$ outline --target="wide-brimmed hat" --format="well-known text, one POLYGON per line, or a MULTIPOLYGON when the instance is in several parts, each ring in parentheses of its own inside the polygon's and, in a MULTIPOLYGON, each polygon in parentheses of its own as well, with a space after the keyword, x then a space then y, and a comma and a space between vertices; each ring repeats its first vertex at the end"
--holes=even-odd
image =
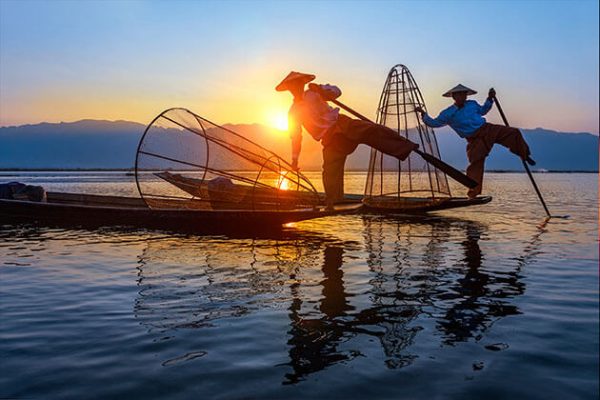
POLYGON ((293 81, 301 80, 305 84, 315 79, 315 75, 302 73, 294 71, 292 71, 274 88, 278 91, 283 91, 288 90, 288 84, 293 81))
POLYGON ((459 84, 445 93, 444 92, 443 97, 452 97, 452 94, 458 92, 467 92, 467 95, 473 95, 477 93, 478 92, 465 86, 461 84, 459 84))

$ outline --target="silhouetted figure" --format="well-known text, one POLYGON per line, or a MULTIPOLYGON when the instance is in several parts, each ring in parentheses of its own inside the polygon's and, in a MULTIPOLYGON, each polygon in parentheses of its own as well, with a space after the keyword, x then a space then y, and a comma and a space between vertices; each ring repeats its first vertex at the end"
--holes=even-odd
POLYGON ((326 101, 337 99, 341 94, 341 90, 333 85, 324 85, 310 84, 308 90, 304 91, 305 85, 315 79, 314 75, 306 74, 292 71, 276 87, 276 91, 290 91, 294 99, 288 115, 289 134, 292 140, 292 166, 298 169, 298 159, 301 151, 302 131, 303 126, 314 139, 321 142, 323 146, 323 183, 328 205, 341 201, 344 194, 344 169, 346 158, 351 153, 362 143, 401 160, 406 159, 413 150, 418 149, 418 145, 400 136, 393 130, 385 126, 366 121, 355 119, 339 114, 339 109, 330 107, 326 101))
POLYGON ((467 140, 467 155, 469 162, 466 172, 468 176, 478 182, 478 186, 469 190, 467 194, 469 198, 474 198, 482 192, 482 188, 485 159, 490 152, 494 144, 498 143, 507 148, 523 160, 534 166, 535 162, 530 157, 530 150, 521 133, 518 129, 501 125, 487 123, 484 117, 492 107, 495 94, 494 88, 489 89, 488 97, 484 104, 480 106, 475 100, 467 100, 467 96, 478 93, 464 85, 460 84, 443 94, 444 97, 452 97, 455 103, 444 110, 435 118, 430 117, 422 108, 418 107, 414 110, 421 113, 423 122, 430 127, 437 128, 448 125, 460 136, 467 140))

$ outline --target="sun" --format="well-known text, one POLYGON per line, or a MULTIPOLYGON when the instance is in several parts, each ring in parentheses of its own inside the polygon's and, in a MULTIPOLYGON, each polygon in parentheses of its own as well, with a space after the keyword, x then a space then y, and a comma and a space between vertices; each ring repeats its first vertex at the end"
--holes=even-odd
POLYGON ((279 189, 284 190, 289 190, 290 188, 290 183, 289 179, 287 179, 288 172, 284 172, 280 174, 277 185, 279 189))
POLYGON ((286 113, 278 113, 276 114, 272 114, 269 119, 269 124, 273 127, 279 130, 283 131, 287 131, 288 129, 288 118, 286 113))

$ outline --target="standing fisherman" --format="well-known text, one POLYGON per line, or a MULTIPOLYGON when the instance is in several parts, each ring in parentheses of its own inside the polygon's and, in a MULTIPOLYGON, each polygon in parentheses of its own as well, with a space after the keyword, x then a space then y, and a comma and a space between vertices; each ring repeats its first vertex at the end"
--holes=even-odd
POLYGON ((467 100, 467 96, 476 94, 477 92, 463 85, 459 84, 442 95, 446 97, 454 98, 454 104, 442 111, 437 118, 432 118, 420 107, 416 107, 415 111, 421 113, 423 121, 428 127, 437 128, 448 125, 460 136, 467 140, 467 155, 469 162, 466 172, 467 176, 479 183, 477 187, 470 189, 467 194, 470 199, 479 195, 482 191, 485 158, 487 157, 495 143, 502 145, 531 165, 536 165, 530 157, 530 150, 521 133, 518 129, 510 127, 488 123, 483 117, 492 108, 495 92, 493 88, 489 90, 488 97, 484 104, 480 106, 475 100, 467 100))
POLYGON ((344 195, 344 167, 347 156, 353 152, 359 144, 366 144, 384 153, 402 160, 406 159, 413 150, 418 149, 418 145, 400 136, 393 130, 381 125, 366 121, 355 119, 339 114, 339 109, 330 107, 326 101, 337 99, 341 94, 341 90, 337 86, 311 84, 305 92, 305 85, 315 79, 314 75, 306 74, 292 71, 276 87, 277 91, 290 91, 294 98, 293 103, 288 114, 289 130, 292 141, 292 165, 296 170, 301 149, 302 133, 302 126, 316 141, 321 141, 323 148, 323 182, 328 207, 342 200, 344 195))

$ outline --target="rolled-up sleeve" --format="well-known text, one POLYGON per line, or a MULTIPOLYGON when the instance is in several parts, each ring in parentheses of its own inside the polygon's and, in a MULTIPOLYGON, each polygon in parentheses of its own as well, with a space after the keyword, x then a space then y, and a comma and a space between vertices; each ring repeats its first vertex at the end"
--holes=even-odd
POLYGON ((433 128, 437 128, 442 127, 448 124, 450 119, 449 116, 448 110, 445 110, 440 113, 438 117, 434 118, 430 117, 427 113, 423 114, 422 119, 424 123, 428 126, 433 128))

